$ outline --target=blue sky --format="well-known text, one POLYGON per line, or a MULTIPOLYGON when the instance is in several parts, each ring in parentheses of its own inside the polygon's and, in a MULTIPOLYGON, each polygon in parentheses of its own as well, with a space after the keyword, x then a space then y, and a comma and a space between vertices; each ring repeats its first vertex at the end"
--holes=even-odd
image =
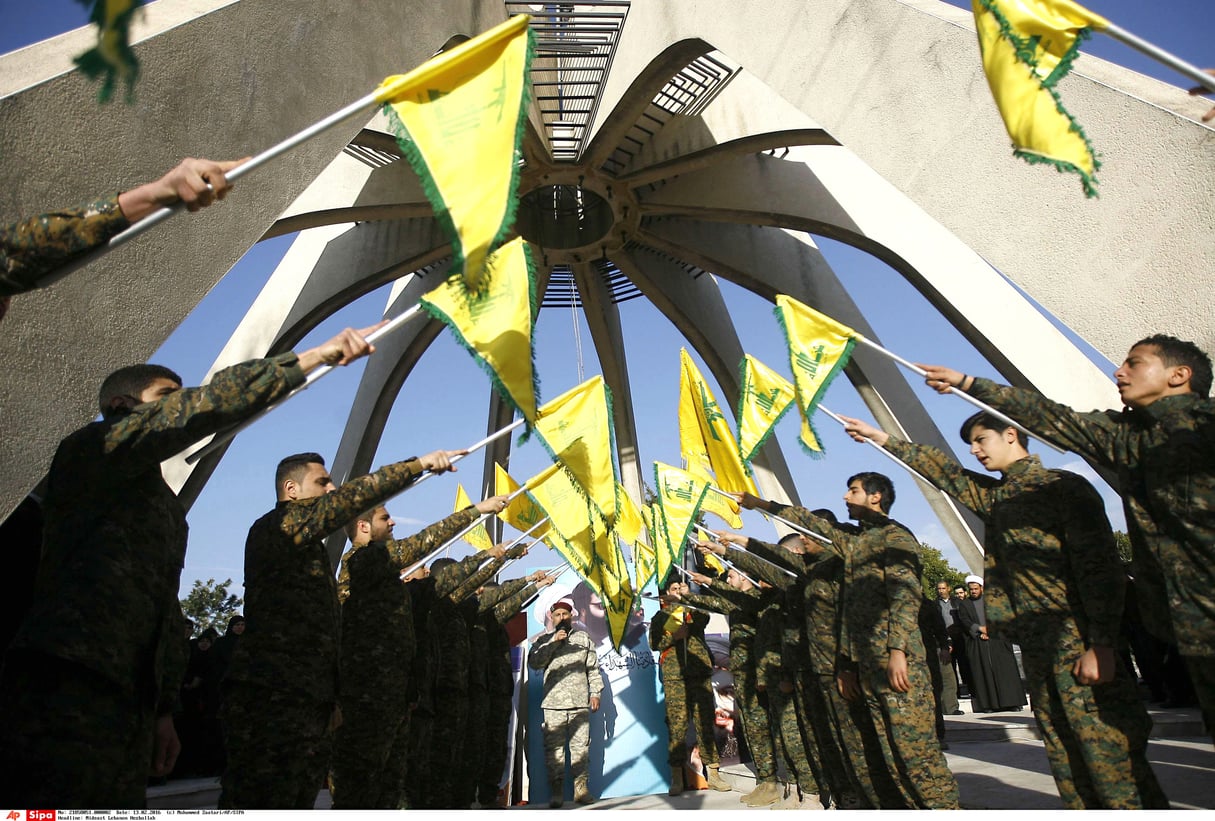
MULTIPOLYGON (((190 545, 182 580, 183 593, 196 578, 242 579, 244 537, 250 524, 274 504, 272 469, 282 455, 308 450, 334 455, 361 370, 359 366, 340 370, 237 439, 190 514, 190 545)), ((390 418, 374 465, 443 447, 456 448, 478 440, 484 435, 489 383, 470 358, 444 332, 406 382, 390 418)), ((971 373, 994 375, 994 371, 919 294, 883 263, 843 244, 816 238, 886 346, 914 360, 948 363, 971 373)), ((680 347, 687 344, 671 324, 643 298, 620 306, 643 465, 658 460, 679 465, 676 414, 680 347)), ((891 474, 902 494, 892 513, 926 542, 940 548, 957 568, 965 566, 926 503, 898 467, 867 448, 854 444, 827 418, 815 420, 829 457, 813 462, 796 446, 797 420, 788 417, 777 431, 804 503, 844 511, 840 500, 847 475, 864 469, 891 474)), ((191 385, 199 382, 293 239, 285 236, 255 245, 184 322, 151 360, 175 367, 191 385)), ((1213 15, 1210 0, 1190 0, 1153 4, 1135 0, 1091 0, 1087 6, 1118 24, 1198 65, 1211 63, 1209 36, 1213 15)), ((600 370, 586 325, 568 309, 542 310, 536 328, 537 368, 544 398, 550 398, 600 370), (576 359, 575 333, 581 336, 584 360, 576 359)), ((35 3, 0 0, 0 54, 87 23, 86 12, 73 0, 45 0, 35 3)), ((457 477, 473 494, 480 480, 480 459, 470 457, 456 477, 439 477, 388 503, 402 536, 452 510, 457 477)), ((767 302, 724 281, 721 285, 746 350, 780 371, 788 372, 781 335, 767 302)), ((328 319, 305 340, 301 348, 321 341, 347 325, 363 326, 382 315, 387 288, 367 295, 328 319)), ((1179 86, 1189 83, 1117 42, 1095 36, 1086 51, 1179 86)), ((945 434, 951 437, 971 409, 968 404, 930 392, 914 376, 911 381, 945 434)), ((836 412, 870 418, 847 379, 839 379, 824 402, 836 412)), ((512 473, 521 479, 543 468, 548 461, 536 443, 519 448, 512 458, 512 473)), ((1043 453, 1046 465, 1090 472, 1074 456, 1043 453)), ((1101 485, 1115 527, 1123 527, 1121 508, 1111 490, 1101 485)), ((748 531, 761 538, 772 537, 771 525, 748 517, 748 531)), ((520 569, 557 563, 546 551, 523 562, 520 569)), ((239 207, 239 189, 220 207, 239 207)), ((1094 355, 1106 371, 1113 367, 1094 355)))

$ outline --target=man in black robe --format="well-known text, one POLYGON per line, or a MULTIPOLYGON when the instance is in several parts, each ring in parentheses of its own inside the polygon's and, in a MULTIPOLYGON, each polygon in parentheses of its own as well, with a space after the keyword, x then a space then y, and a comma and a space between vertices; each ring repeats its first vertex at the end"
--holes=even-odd
POLYGON ((965 635, 966 653, 971 671, 971 683, 972 711, 985 713, 1020 710, 1027 702, 1011 643, 998 635, 989 635, 983 599, 983 583, 980 577, 972 575, 966 578, 969 597, 958 603, 958 618, 965 635))

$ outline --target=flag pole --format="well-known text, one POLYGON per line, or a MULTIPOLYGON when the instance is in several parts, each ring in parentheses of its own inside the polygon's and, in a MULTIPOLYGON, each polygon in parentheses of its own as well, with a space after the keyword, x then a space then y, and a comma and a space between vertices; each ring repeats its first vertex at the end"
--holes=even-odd
MULTIPOLYGON (((1065 450, 1044 439, 989 405, 961 390, 951 386, 950 392, 981 410, 990 414, 1002 422, 1017 429, 1041 442, 1058 453, 1065 453, 1065 450)), ((910 361, 879 345, 854 331, 852 337, 858 344, 862 344, 902 365, 913 372, 922 377, 927 377, 927 372, 910 361)))
MULTIPOLYGON (((686 602, 678 601, 672 606, 682 607, 686 609, 705 613, 711 615, 718 615, 717 611, 713 611, 702 607, 685 603, 686 602)), ((661 597, 658 595, 642 592, 638 594, 641 598, 657 601, 661 604, 661 597)))
MULTIPOLYGON (((919 479, 929 485, 936 486, 920 473, 893 454, 871 439, 867 437, 862 437, 864 442, 874 448, 885 456, 898 464, 919 479)), ((821 404, 816 407, 842 426, 848 425, 843 418, 828 409, 821 404)))
POLYGON ((1099 31, 1131 47, 1192 80, 1210 92, 1215 92, 1215 76, 1209 75, 1198 67, 1110 22, 1105 29, 1093 27, 1093 31, 1099 31))
MULTIPOLYGON (((381 102, 382 90, 378 89, 339 110, 255 156, 245 163, 227 172, 224 177, 232 184, 252 171, 340 123, 381 102)), ((113 237, 104 245, 84 254, 45 277, 39 282, 39 287, 45 287, 71 274, 185 209, 185 204, 180 201, 169 206, 163 207, 140 220, 113 237)))
MULTIPOLYGON (((221 447, 242 431, 293 397, 305 390, 321 378, 335 369, 335 365, 323 364, 309 373, 305 382, 277 401, 264 407, 260 411, 223 431, 216 433, 208 443, 184 457, 187 464, 193 464, 221 447)), ((372 344, 398 329, 422 312, 421 305, 418 303, 390 320, 386 324, 366 336, 366 342, 372 344)))
MULTIPOLYGON (((776 514, 766 511, 760 511, 762 515, 769 517, 784 524, 800 534, 808 536, 828 545, 832 544, 832 541, 826 537, 807 529, 776 514)), ((712 485, 708 485, 709 490, 714 492, 733 501, 737 502, 733 494, 724 491, 712 485)))
MULTIPOLYGON (((451 457, 450 462, 455 463, 516 429, 527 420, 521 418, 466 448, 467 453, 451 457)), ((411 487, 415 486, 435 474, 431 473, 426 473, 413 483, 411 487)), ((508 497, 511 501, 518 495, 519 491, 526 490, 527 486, 525 485, 508 497)))
MULTIPOLYGON (((757 581, 740 569, 733 563, 723 556, 719 556, 713 554, 725 567, 737 573, 753 585, 757 587, 759 586, 757 581)), ((755 556, 756 560, 764 561, 761 557, 755 556)), ((691 542, 698 547, 698 543, 693 540, 691 542)), ((730 547, 724 543, 718 542, 719 544, 723 544, 724 547, 730 547)), ((710 537, 715 541, 717 540, 710 533, 710 537)))
MULTIPOLYGON (((512 547, 532 533, 535 529, 548 522, 549 518, 545 517, 519 536, 510 542, 507 546, 508 549, 512 547)), ((504 563, 503 567, 499 569, 499 573, 503 572, 514 563, 520 559, 511 559, 504 563)), ((533 546, 538 542, 533 540, 533 546)))
MULTIPOLYGON (((699 526, 700 525, 694 525, 708 535, 712 541, 722 545, 728 550, 732 549, 741 552, 746 552, 758 561, 762 562, 771 566, 792 578, 797 578, 798 574, 776 563, 757 555, 750 553, 740 546, 721 541, 710 531, 699 526)), ((723 557, 718 557, 724 562, 733 566, 730 562, 723 557)), ((753 584, 757 584, 754 580, 747 577, 753 584)), ((743 573, 735 567, 734 569, 741 574, 743 573)))

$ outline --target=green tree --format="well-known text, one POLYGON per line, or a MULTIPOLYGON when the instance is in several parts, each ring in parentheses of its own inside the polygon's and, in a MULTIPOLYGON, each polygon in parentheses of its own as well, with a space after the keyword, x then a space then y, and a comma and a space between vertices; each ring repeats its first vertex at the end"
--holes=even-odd
POLYGON ((234 582, 229 578, 218 584, 212 577, 205 582, 196 579, 192 589, 180 603, 187 618, 194 622, 196 636, 209 627, 213 627, 222 634, 230 617, 238 612, 243 603, 242 598, 228 592, 228 587, 234 582))
POLYGON ((921 582, 924 595, 931 600, 937 599, 935 585, 939 580, 944 579, 950 584, 951 589, 962 584, 967 574, 950 566, 940 551, 926 543, 921 543, 920 556, 922 568, 921 582))
POLYGON ((1130 539, 1128 534, 1124 532, 1115 530, 1113 533, 1118 557, 1123 564, 1130 564, 1132 557, 1132 548, 1130 539))

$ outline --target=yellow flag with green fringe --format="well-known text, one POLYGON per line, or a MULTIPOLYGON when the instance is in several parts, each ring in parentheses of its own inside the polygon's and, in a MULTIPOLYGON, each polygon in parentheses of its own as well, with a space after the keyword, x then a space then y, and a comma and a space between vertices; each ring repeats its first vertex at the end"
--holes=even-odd
POLYGON ((741 364, 739 405, 737 415, 739 422, 738 453, 743 464, 749 464, 773 433, 777 424, 793 404, 796 394, 794 387, 789 381, 749 354, 745 354, 741 364))
MULTIPOLYGON (((491 548, 495 545, 484 524, 480 524, 463 535, 463 540, 480 552, 491 548)), ((462 485, 458 483, 455 504, 453 512, 458 512, 472 506, 472 502, 462 485)))
POLYGON ((90 79, 103 79, 98 94, 98 103, 106 103, 110 100, 117 80, 124 80, 127 87, 126 102, 133 102, 133 89, 139 70, 139 62, 129 42, 129 30, 136 11, 142 6, 144 0, 76 0, 81 4, 92 9, 89 20, 97 26, 97 43, 95 47, 75 57, 72 62, 90 79))
MULTIPOLYGON (((528 494, 524 493, 514 498, 497 517, 522 532, 527 532, 545 519, 546 515, 528 494)), ((501 465, 495 463, 495 495, 509 496, 519 490, 520 486, 501 465)), ((542 539, 549 531, 552 523, 546 523, 531 531, 531 538, 542 539)))
MULTIPOLYGON (((655 461, 654 466, 657 506, 654 525, 660 536, 654 547, 656 551, 665 550, 669 564, 679 564, 682 560, 688 536, 691 531, 693 522, 700 509, 708 491, 708 482, 687 472, 663 463, 655 461)), ((665 581, 665 576, 659 575, 659 586, 665 581)))
POLYGON ((855 342, 855 333, 852 329, 784 294, 776 296, 775 313, 786 338, 797 401, 805 426, 801 441, 811 456, 817 459, 823 455, 821 446, 816 450, 807 443, 805 433, 808 428, 811 439, 817 444, 819 440, 811 420, 814 411, 833 379, 848 364, 855 342))
POLYGON ((591 572, 585 577, 586 582, 595 591, 604 607, 613 646, 618 652, 622 644, 636 597, 626 564, 617 539, 599 523, 594 523, 592 530, 594 541, 593 551, 595 559, 591 572))
MULTIPOLYGON (((554 460, 566 469, 610 529, 614 528, 617 508, 616 493, 618 479, 613 458, 613 428, 610 392, 601 376, 596 376, 539 407, 533 429, 554 460)), ((545 506, 551 516, 553 511, 545 506)))
POLYGON ((515 217, 521 141, 526 122, 529 67, 534 48, 527 15, 520 15, 436 57, 409 73, 386 78, 379 88, 376 101, 381 102, 405 157, 417 173, 438 220, 450 236, 454 253, 453 273, 459 273, 470 291, 480 292, 485 258, 508 236, 515 217))
MULTIPOLYGON (((758 495, 755 485, 738 455, 738 444, 712 391, 685 348, 680 350, 681 368, 679 413, 680 449, 689 473, 729 492, 747 492, 758 495)), ((734 529, 742 526, 738 505, 720 494, 712 493, 704 501, 704 510, 720 516, 734 529)))
POLYGON ((550 529, 548 534, 554 547, 571 565, 578 574, 584 576, 589 573, 593 562, 593 545, 592 520, 599 517, 593 516, 590 502, 565 470, 557 470, 543 481, 531 486, 527 494, 531 500, 550 520, 550 529))
POLYGON ((1057 170, 1078 173, 1087 197, 1097 197, 1095 173, 1101 166, 1089 141, 1078 123, 1064 107, 1055 85, 1069 73, 1081 43, 1094 30, 1104 30, 1110 25, 1106 19, 1069 0, 971 0, 984 70, 996 104, 1014 146, 1014 154, 1031 163, 1053 165, 1057 170))
POLYGON ((617 500, 618 508, 616 526, 617 535, 628 544, 636 544, 646 526, 640 512, 625 488, 617 484, 617 500))
MULTIPOLYGON (((660 591, 662 583, 670 572, 672 561, 671 553, 667 548, 662 513, 659 503, 655 500, 643 508, 642 514, 648 528, 651 548, 654 558, 654 580, 660 591)), ((643 586, 639 581, 638 590, 643 586)))
POLYGON ((534 422, 536 415, 537 391, 534 367, 533 322, 536 315, 536 297, 533 262, 527 245, 522 238, 515 238, 487 258, 483 290, 473 295, 465 291, 462 280, 453 277, 421 299, 420 305, 431 317, 440 320, 450 328, 457 340, 489 375, 493 385, 505 403, 519 412, 528 423, 534 422))
POLYGON ((649 581, 655 577, 657 564, 654 548, 639 540, 632 545, 636 578, 635 589, 640 592, 649 581))

